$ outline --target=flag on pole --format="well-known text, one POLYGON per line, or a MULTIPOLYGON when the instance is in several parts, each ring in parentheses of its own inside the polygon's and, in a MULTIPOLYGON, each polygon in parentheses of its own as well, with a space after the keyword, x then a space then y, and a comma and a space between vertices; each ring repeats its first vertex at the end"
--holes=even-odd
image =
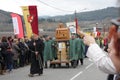
MULTIPOLYGON (((38 27, 38 20, 37 7, 35 6, 29 6, 29 10, 30 14, 31 22, 30 21, 33 33, 38 35, 39 34, 38 27)), ((28 18, 29 18, 29 17, 28 16, 28 18)))
POLYGON ((32 34, 36 34, 39 35, 38 26, 38 21, 37 8, 36 6, 22 6, 23 14, 26 28, 26 33, 29 39, 32 35, 32 34))
POLYGON ((24 37, 24 33, 23 29, 22 22, 20 15, 19 15, 15 13, 11 13, 11 15, 13 23, 14 34, 17 35, 18 38, 23 38, 24 37))
POLYGON ((75 12, 75 21, 74 19, 76 28, 76 34, 78 34, 78 21, 76 13, 76 10, 75 12))
POLYGON ((79 19, 75 18, 76 29, 76 33, 77 35, 78 27, 78 20, 79 19))

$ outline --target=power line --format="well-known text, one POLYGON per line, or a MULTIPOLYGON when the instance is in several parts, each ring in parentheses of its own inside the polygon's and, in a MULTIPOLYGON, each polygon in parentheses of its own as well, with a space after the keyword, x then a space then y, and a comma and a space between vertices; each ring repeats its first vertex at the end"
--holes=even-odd
MULTIPOLYGON (((47 6, 60 11, 65 12, 69 12, 74 13, 76 10, 74 11, 66 10, 59 8, 55 7, 44 2, 40 0, 35 0, 47 6)), ((80 10, 79 11, 77 10, 77 13, 88 9, 86 8, 80 10)), ((22 6, 22 3, 18 2, 19 1, 15 0, 16 3, 20 3, 22 6)))
POLYGON ((71 11, 58 8, 50 5, 40 0, 36 0, 39 2, 47 6, 55 9, 60 11, 67 12, 73 12, 75 11, 71 11))

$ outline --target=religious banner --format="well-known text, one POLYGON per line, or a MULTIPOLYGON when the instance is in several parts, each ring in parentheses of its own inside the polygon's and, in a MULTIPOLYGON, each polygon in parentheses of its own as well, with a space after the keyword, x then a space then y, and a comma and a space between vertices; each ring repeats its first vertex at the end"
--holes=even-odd
POLYGON ((17 35, 18 38, 23 38, 24 37, 24 33, 23 29, 22 22, 20 15, 19 15, 15 13, 11 13, 13 24, 14 34, 17 35))
POLYGON ((78 20, 79 19, 75 18, 76 30, 76 35, 78 32, 77 33, 78 29, 77 31, 78 28, 78 20))
POLYGON ((67 22, 66 24, 69 29, 70 29, 70 33, 72 34, 76 34, 76 22, 75 21, 73 22, 67 22))
POLYGON ((38 21, 37 8, 36 6, 22 6, 23 14, 26 28, 26 33, 29 39, 33 34, 35 34, 39 35, 38 26, 38 21))

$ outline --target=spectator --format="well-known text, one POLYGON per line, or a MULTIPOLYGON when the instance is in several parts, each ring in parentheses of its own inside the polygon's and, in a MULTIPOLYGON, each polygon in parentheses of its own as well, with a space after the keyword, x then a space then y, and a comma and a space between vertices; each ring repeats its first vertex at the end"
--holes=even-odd
MULTIPOLYGON (((120 26, 120 19, 115 19, 117 20, 112 20, 112 25, 110 29, 108 38, 110 39, 110 42, 108 46, 108 54, 105 54, 105 53, 96 43, 94 38, 90 36, 85 36, 84 39, 84 43, 89 46, 87 54, 88 57, 91 58, 92 61, 95 62, 95 63, 98 67, 99 69, 106 73, 110 74, 114 74, 114 79, 111 80, 120 80, 120 74, 119 76, 120 70, 120 32, 116 32, 118 31, 118 27, 120 26)), ((107 79, 110 80, 112 79, 107 79)))

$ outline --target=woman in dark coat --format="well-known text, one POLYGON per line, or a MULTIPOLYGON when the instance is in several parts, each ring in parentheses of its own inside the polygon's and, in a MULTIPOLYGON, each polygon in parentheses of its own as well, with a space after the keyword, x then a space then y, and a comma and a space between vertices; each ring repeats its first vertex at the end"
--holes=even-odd
POLYGON ((0 46, 1 50, 0 53, 1 51, 2 59, 2 75, 4 71, 5 73, 6 71, 7 61, 6 57, 7 59, 6 52, 7 48, 9 45, 7 41, 7 39, 4 35, 1 40, 0 46))
POLYGON ((12 71, 13 67, 13 57, 14 55, 12 51, 11 47, 7 47, 6 56, 7 68, 8 70, 9 68, 9 72, 12 71))
POLYGON ((43 74, 43 54, 44 44, 42 40, 38 38, 38 36, 37 35, 33 35, 32 38, 32 39, 29 46, 31 53, 31 63, 30 72, 29 76, 32 77, 33 77, 34 74, 38 74, 39 75, 43 74))

